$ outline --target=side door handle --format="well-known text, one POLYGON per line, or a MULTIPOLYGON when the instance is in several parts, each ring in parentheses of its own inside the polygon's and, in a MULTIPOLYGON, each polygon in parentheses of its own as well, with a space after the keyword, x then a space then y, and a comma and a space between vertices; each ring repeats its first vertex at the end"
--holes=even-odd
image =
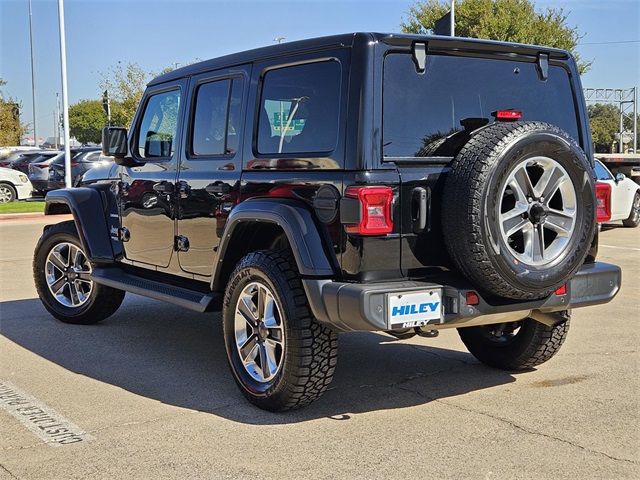
POLYGON ((231 187, 226 183, 214 183, 207 185, 205 188, 206 192, 212 195, 226 194, 230 192, 231 191, 231 187))
POLYGON ((153 186, 153 190, 158 193, 167 194, 172 193, 174 190, 174 186, 172 183, 165 181, 160 181, 162 182, 155 183, 153 186))

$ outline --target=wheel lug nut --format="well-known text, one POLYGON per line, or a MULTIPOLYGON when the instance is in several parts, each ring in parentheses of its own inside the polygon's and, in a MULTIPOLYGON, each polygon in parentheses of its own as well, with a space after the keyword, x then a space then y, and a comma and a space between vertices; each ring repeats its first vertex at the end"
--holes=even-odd
POLYGON ((529 203, 532 203, 533 201, 534 200, 530 197, 527 198, 527 199, 529 203))

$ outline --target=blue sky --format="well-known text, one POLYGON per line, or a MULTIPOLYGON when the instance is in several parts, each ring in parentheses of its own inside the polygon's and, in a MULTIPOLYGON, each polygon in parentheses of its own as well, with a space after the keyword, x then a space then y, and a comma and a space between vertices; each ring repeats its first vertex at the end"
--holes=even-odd
MULTIPOLYGON (((87 98, 99 98, 99 75, 120 60, 137 62, 147 71, 157 71, 169 65, 203 59, 270 44, 275 36, 284 36, 289 41, 323 35, 356 31, 396 32, 412 1, 341 0, 253 1, 141 0, 133 1, 65 0, 69 97, 71 103, 87 98)), ((585 59, 593 60, 593 67, 582 79, 586 87, 628 87, 640 84, 640 0, 537 0, 537 7, 561 6, 569 13, 569 24, 577 26, 585 35, 578 50, 585 59)), ((0 0, 0 77, 8 81, 2 92, 23 102, 23 122, 32 122, 29 50, 28 0, 0 0)), ((57 0, 33 0, 34 45, 36 61, 37 124, 39 137, 52 135, 56 92, 61 92, 60 83, 57 0)))

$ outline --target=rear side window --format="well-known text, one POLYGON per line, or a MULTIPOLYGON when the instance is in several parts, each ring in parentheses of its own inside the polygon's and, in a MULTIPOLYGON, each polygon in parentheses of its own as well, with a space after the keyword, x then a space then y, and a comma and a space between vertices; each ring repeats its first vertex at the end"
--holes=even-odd
POLYGON ((494 59, 429 55, 427 60, 425 72, 418 75, 410 54, 388 54, 384 63, 383 106, 383 149, 385 157, 414 157, 448 155, 446 145, 456 143, 450 137, 463 130, 461 121, 468 120, 471 124, 480 125, 494 120, 491 113, 497 110, 514 109, 522 112, 523 121, 545 121, 558 126, 578 141, 579 135, 575 106, 569 76, 563 68, 550 65, 548 78, 545 82, 539 79, 535 64, 494 59))
POLYGON ((174 90, 153 95, 149 99, 146 105, 138 133, 138 156, 145 158, 169 158, 174 154, 179 111, 180 97, 180 90, 174 90))
POLYGON ((601 161, 596 161, 595 164, 595 171, 597 180, 611 180, 614 178, 613 177, 609 171, 604 167, 605 166, 599 162, 601 161))
POLYGON ((238 79, 224 79, 203 84, 198 87, 194 112, 191 145, 191 154, 196 156, 231 155, 237 151, 239 142, 238 138, 239 134, 241 98, 242 81, 238 79))
POLYGON ((340 97, 341 67, 337 61, 326 61, 270 70, 265 76, 263 83, 257 140, 258 153, 265 154, 292 153, 316 153, 333 151, 336 145, 338 129, 340 97))

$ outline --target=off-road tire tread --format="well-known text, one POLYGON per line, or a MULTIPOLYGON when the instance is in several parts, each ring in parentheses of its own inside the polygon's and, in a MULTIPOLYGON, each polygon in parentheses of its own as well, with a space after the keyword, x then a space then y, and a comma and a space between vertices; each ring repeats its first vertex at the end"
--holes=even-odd
MULTIPOLYGON (((533 300, 547 296, 555 290, 556 286, 550 287, 544 290, 530 291, 518 288, 506 282, 493 265, 483 242, 481 228, 484 185, 489 181, 492 173, 491 164, 495 161, 495 156, 518 136, 531 131, 545 130, 558 135, 579 149, 577 143, 559 127, 543 122, 502 122, 493 124, 475 133, 452 162, 443 194, 443 219, 442 226, 448 253, 459 271, 481 289, 502 297, 525 300, 533 300), (473 195, 470 202, 460 201, 469 196, 469 191, 473 195), (458 221, 451 221, 447 219, 461 219, 458 221)), ((569 277, 576 272, 583 262, 577 262, 569 277)))
POLYGON ((57 235, 64 234, 73 236, 80 243, 76 227, 74 221, 66 221, 48 227, 39 240, 35 249, 32 266, 35 286, 39 297, 46 310, 53 316, 64 323, 87 325, 95 324, 107 318, 117 311, 124 299, 126 292, 94 283, 94 292, 96 298, 92 305, 82 314, 69 317, 62 314, 50 306, 47 299, 49 294, 42 270, 44 266, 39 265, 39 252, 44 242, 57 235))
POLYGON ((473 355, 483 363, 492 367, 510 371, 529 370, 549 360, 559 351, 567 336, 570 325, 570 317, 563 322, 554 326, 549 326, 528 318, 522 321, 528 323, 527 328, 532 329, 525 338, 521 339, 524 343, 518 348, 509 350, 484 343, 473 337, 477 335, 479 327, 462 328, 458 330, 462 340, 473 355), (510 356, 507 351, 514 353, 510 356))
MULTIPOLYGON (((311 313, 308 302, 292 253, 287 249, 280 250, 263 250, 250 253, 241 259, 231 276, 230 285, 240 271, 246 268, 258 268, 268 275, 274 283, 278 280, 275 276, 279 276, 285 283, 295 308, 295 316, 287 311, 288 335, 287 341, 292 348, 287 359, 287 364, 283 365, 286 387, 285 401, 281 402, 268 397, 264 398, 256 398, 240 386, 247 399, 262 408, 273 411, 285 411, 301 408, 313 402, 325 392, 332 380, 337 362, 337 333, 317 321, 311 313)), ((225 294, 225 308, 229 304, 232 290, 228 288, 225 294)))

